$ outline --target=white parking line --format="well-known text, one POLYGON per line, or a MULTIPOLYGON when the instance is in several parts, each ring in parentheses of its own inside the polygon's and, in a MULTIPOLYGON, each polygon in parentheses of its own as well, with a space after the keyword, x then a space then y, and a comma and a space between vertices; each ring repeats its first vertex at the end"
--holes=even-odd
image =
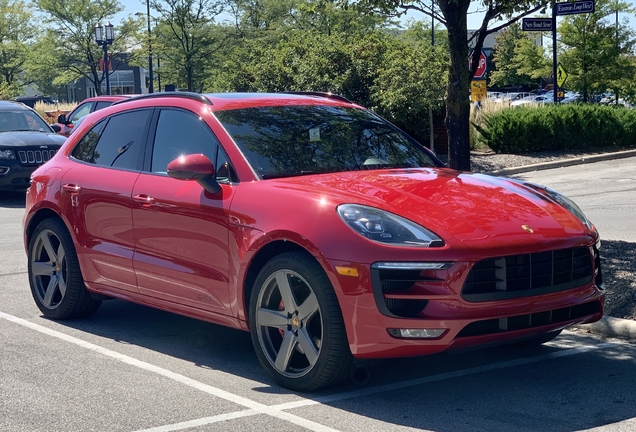
POLYGON ((527 358, 518 359, 475 367, 426 377, 357 390, 348 392, 281 404, 270 407, 280 410, 285 410, 317 404, 324 404, 342 400, 366 396, 378 393, 397 390, 409 387, 471 375, 489 371, 540 362, 542 361, 574 355, 615 345, 617 343, 605 343, 597 345, 580 347, 527 358))
POLYGON ((144 370, 149 371, 217 397, 242 405, 249 409, 167 425, 160 426, 136 432, 161 432, 176 431, 261 414, 265 414, 303 427, 313 431, 337 431, 329 427, 283 411, 318 404, 324 404, 347 399, 362 397, 378 393, 397 390, 409 387, 496 370, 539 362, 573 355, 619 345, 613 342, 567 349, 560 351, 528 358, 524 358, 501 362, 410 380, 373 387, 309 399, 303 399, 278 405, 268 406, 203 383, 187 377, 82 340, 14 316, 0 312, 0 318, 4 319, 42 333, 82 347, 144 370))
POLYGON ((0 318, 76 345, 90 350, 119 361, 159 375, 209 394, 248 408, 258 413, 265 414, 303 427, 311 431, 330 432, 336 431, 334 429, 289 413, 284 412, 260 403, 189 378, 185 376, 139 360, 128 356, 74 337, 8 314, 0 312, 0 318))
POLYGON ((236 412, 222 414, 174 424, 155 427, 153 428, 135 431, 136 432, 169 432, 182 430, 211 424, 234 419, 256 415, 260 413, 250 409, 236 412))

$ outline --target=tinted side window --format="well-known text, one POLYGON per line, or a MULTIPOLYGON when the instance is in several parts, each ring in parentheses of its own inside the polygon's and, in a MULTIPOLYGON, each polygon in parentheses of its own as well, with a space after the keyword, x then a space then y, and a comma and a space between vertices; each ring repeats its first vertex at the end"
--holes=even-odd
POLYGON ((166 173, 167 164, 181 155, 192 154, 204 154, 215 164, 217 147, 219 143, 216 137, 203 120, 198 116, 190 112, 166 109, 161 111, 158 121, 155 136, 151 166, 151 171, 157 173, 166 173))
POLYGON ((95 149, 105 122, 101 122, 88 131, 72 151, 71 156, 80 161, 93 164, 95 163, 94 157, 95 149))
POLYGON ((97 102, 95 107, 94 111, 97 111, 107 107, 113 104, 113 102, 109 101, 100 101, 102 102, 97 102))
POLYGON ((218 182, 226 183, 231 182, 238 182, 238 177, 222 147, 219 146, 215 168, 215 177, 218 182))
POLYGON ((72 156, 82 161, 102 166, 134 170, 139 169, 140 163, 140 153, 144 147, 143 138, 152 110, 141 110, 116 115, 108 119, 100 132, 96 127, 85 135, 73 152, 72 156), (92 143, 97 138, 96 146, 92 143), (99 136, 93 135, 94 130, 99 136))

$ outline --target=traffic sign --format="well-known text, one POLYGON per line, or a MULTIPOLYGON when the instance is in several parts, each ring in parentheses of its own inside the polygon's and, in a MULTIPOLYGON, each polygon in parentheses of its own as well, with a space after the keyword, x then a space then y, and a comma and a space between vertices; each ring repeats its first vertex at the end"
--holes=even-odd
POLYGON ((485 100, 487 96, 487 86, 485 80, 472 80, 471 83, 471 102, 481 102, 485 100))
POLYGON ((558 87, 563 87, 564 84, 568 76, 568 75, 566 71, 563 66, 559 63, 557 67, 557 69, 556 74, 557 72, 556 81, 558 87))
POLYGON ((553 20, 550 18, 523 18, 522 23, 522 31, 548 31, 552 30, 552 26, 553 20))
POLYGON ((594 0, 585 0, 581 1, 559 3, 555 3, 555 9, 556 15, 566 15, 586 13, 590 13, 595 12, 595 4, 594 0))
MULTIPOLYGON (((484 78, 487 71, 487 58, 486 54, 482 51, 480 52, 479 63, 477 69, 473 78, 474 79, 482 79, 484 78)), ((470 55, 469 58, 469 68, 471 67, 473 51, 470 55)))

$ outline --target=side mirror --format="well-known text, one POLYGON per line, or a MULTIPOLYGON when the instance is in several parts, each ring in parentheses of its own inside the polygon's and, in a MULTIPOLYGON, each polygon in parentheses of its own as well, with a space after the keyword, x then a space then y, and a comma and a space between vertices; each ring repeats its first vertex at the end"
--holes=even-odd
POLYGON ((57 119, 57 123, 64 124, 68 123, 67 122, 66 114, 60 114, 57 119))
POLYGON ((207 191, 211 193, 217 193, 222 189, 214 177, 215 170, 209 158, 202 154, 191 154, 189 155, 181 156, 169 163, 167 167, 167 174, 172 178, 179 180, 192 180, 196 181, 207 191))
POLYGON ((51 127, 55 133, 59 133, 61 131, 61 127, 57 124, 52 124, 51 127))

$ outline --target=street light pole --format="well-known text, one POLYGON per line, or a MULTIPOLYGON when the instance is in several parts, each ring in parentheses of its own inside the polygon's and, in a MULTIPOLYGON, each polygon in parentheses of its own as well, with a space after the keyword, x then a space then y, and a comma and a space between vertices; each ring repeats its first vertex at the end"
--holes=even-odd
POLYGON ((147 12, 147 19, 148 41, 148 50, 149 56, 148 54, 149 72, 149 93, 154 93, 154 88, 153 65, 152 51, 151 40, 152 37, 151 32, 151 24, 150 20, 151 18, 150 11, 150 7, 149 0, 146 0, 147 12))
POLYGON ((95 40, 97 44, 103 48, 104 56, 103 60, 104 62, 104 70, 106 81, 106 94, 109 95, 111 94, 110 88, 109 75, 108 46, 114 42, 114 27, 109 21, 104 27, 99 23, 95 25, 95 40))

